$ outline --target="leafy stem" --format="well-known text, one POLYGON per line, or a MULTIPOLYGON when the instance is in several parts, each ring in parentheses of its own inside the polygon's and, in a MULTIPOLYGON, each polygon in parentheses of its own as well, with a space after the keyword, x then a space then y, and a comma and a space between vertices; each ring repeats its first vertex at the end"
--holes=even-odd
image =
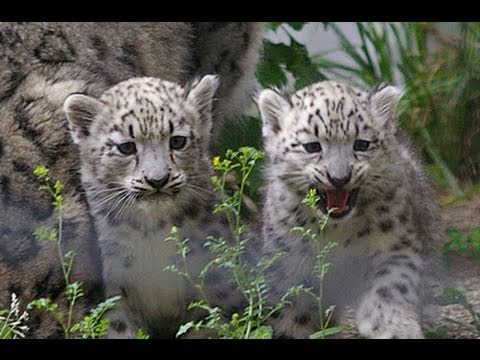
POLYGON ((78 299, 84 296, 81 282, 71 282, 71 275, 75 256, 75 252, 71 251, 64 253, 62 246, 64 198, 62 194, 64 188, 62 183, 57 180, 54 183, 49 174, 49 170, 44 167, 39 167, 35 169, 34 174, 40 180, 41 184, 39 190, 47 193, 52 199, 52 203, 57 219, 57 227, 53 228, 41 227, 35 230, 34 235, 39 239, 53 242, 60 262, 65 285, 65 293, 68 305, 67 316, 60 310, 58 305, 54 303, 48 298, 42 298, 34 300, 27 305, 29 309, 34 308, 51 313, 55 318, 62 329, 66 339, 71 338, 73 333, 80 331, 83 338, 97 338, 105 335, 108 329, 108 320, 103 318, 103 314, 108 310, 114 306, 118 298, 109 299, 105 302, 100 304, 97 308, 91 311, 91 315, 86 315, 80 323, 73 324, 73 319, 74 309, 78 299))

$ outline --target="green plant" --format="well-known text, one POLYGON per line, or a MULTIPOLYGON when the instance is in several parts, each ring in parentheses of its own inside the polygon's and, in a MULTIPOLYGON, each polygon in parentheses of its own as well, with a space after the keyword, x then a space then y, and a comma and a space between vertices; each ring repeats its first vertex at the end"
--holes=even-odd
POLYGON ((75 305, 80 298, 84 296, 81 282, 71 282, 71 274, 73 267, 75 254, 72 250, 65 253, 62 247, 62 239, 64 199, 62 194, 64 187, 60 181, 54 181, 50 178, 48 169, 44 167, 37 167, 34 172, 41 183, 39 190, 47 193, 53 199, 52 203, 57 219, 57 228, 50 228, 43 226, 37 229, 34 233, 37 239, 44 241, 49 241, 54 242, 60 262, 65 284, 65 294, 68 306, 66 315, 58 304, 47 298, 36 299, 30 302, 27 307, 29 309, 34 309, 47 312, 52 314, 62 329, 66 339, 72 338, 73 334, 78 333, 81 338, 98 338, 106 335, 108 328, 108 319, 103 317, 106 311, 114 307, 120 297, 114 297, 103 302, 93 309, 78 323, 73 324, 73 314, 75 305))
POLYGON ((25 334, 28 330, 28 326, 24 324, 28 319, 28 313, 25 311, 20 314, 19 301, 15 293, 12 293, 11 298, 11 302, 9 310, 0 310, 0 339, 9 339, 24 338, 25 334))
POLYGON ((150 338, 150 334, 149 336, 142 328, 139 328, 136 335, 136 339, 142 340, 146 340, 150 338))
MULTIPOLYGON (((85 316, 80 322, 72 326, 71 331, 73 333, 77 333, 81 334, 81 338, 86 339, 91 339, 100 338, 106 335, 108 331, 109 325, 109 321, 104 315, 107 311, 114 308, 116 304, 116 302, 120 300, 120 296, 116 296, 108 299, 89 311, 89 314, 85 316)), ((144 338, 145 334, 143 332, 139 333, 140 338, 144 338)))
POLYGON ((70 338, 71 334, 73 309, 76 301, 84 295, 82 290, 81 283, 77 282, 71 282, 70 277, 73 265, 75 254, 72 250, 64 254, 62 247, 63 209, 63 185, 59 180, 53 182, 49 175, 49 170, 44 167, 39 167, 35 169, 34 174, 41 182, 39 190, 45 192, 51 196, 53 200, 52 204, 56 215, 58 223, 57 228, 50 228, 43 226, 36 230, 34 234, 37 239, 42 240, 52 241, 55 245, 60 261, 66 287, 65 292, 68 303, 68 310, 66 318, 64 313, 60 311, 58 305, 54 303, 49 299, 36 299, 29 304, 28 308, 34 308, 52 313, 63 329, 65 338, 70 338))
POLYGON ((472 257, 480 261, 480 227, 475 227, 467 236, 463 235, 458 229, 452 228, 448 228, 446 232, 450 239, 443 245, 442 251, 445 255, 451 252, 456 252, 462 255, 472 257))
POLYGON ((263 87, 273 86, 284 87, 288 86, 288 75, 291 75, 293 79, 293 87, 297 90, 311 84, 325 79, 325 76, 321 73, 309 54, 305 45, 297 41, 288 29, 301 30, 306 23, 284 23, 272 22, 270 28, 274 31, 282 31, 288 36, 289 44, 279 43, 273 43, 268 40, 264 40, 264 45, 262 61, 257 68, 257 79, 263 87))
POLYGON ((267 304, 266 294, 270 290, 264 275, 267 269, 284 254, 277 254, 269 259, 263 260, 254 266, 250 265, 243 257, 248 240, 243 238, 247 230, 242 223, 242 198, 248 183, 249 177, 258 161, 264 157, 262 153, 250 147, 242 147, 238 151, 228 150, 224 159, 216 156, 213 161, 214 168, 217 174, 212 179, 214 190, 220 194, 221 201, 215 205, 213 213, 224 215, 227 220, 233 239, 233 243, 228 241, 223 237, 208 236, 205 245, 214 258, 202 270, 197 278, 193 278, 187 267, 187 257, 190 250, 188 245, 189 239, 179 239, 178 229, 172 228, 171 235, 165 241, 174 241, 177 245, 177 252, 183 261, 181 266, 174 265, 168 266, 165 270, 174 272, 188 281, 193 287, 197 289, 201 299, 193 302, 189 305, 189 310, 203 310, 207 314, 202 320, 189 322, 180 327, 177 333, 177 337, 183 335, 189 331, 207 331, 217 338, 244 339, 272 338, 272 328, 265 323, 272 315, 279 311, 289 303, 288 298, 302 291, 303 286, 291 287, 276 305, 267 304), (247 304, 242 313, 234 313, 229 320, 219 307, 212 307, 208 299, 208 295, 205 290, 205 283, 206 275, 214 267, 222 268, 232 274, 232 280, 245 299, 247 304), (227 178, 234 173, 239 185, 237 189, 227 189, 227 178))
POLYGON ((302 227, 293 227, 290 232, 298 233, 307 238, 315 244, 316 248, 316 261, 314 271, 318 279, 318 294, 311 289, 305 289, 306 292, 313 296, 317 304, 319 312, 319 324, 320 330, 309 337, 312 339, 318 339, 337 334, 344 330, 344 326, 338 326, 330 327, 332 317, 335 306, 331 305, 327 309, 323 310, 324 293, 324 279, 331 265, 327 260, 328 254, 339 244, 325 239, 323 235, 329 216, 336 209, 330 209, 326 216, 318 212, 318 203, 320 199, 316 189, 309 189, 302 203, 308 206, 314 213, 319 215, 316 224, 316 231, 302 227))

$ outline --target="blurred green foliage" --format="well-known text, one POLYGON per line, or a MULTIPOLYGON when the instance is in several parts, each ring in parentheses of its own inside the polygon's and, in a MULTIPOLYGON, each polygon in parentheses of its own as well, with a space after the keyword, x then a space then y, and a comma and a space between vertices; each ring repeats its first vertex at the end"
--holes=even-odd
POLYGON ((456 252, 462 255, 466 256, 470 256, 480 261, 480 227, 476 227, 466 236, 461 233, 458 229, 452 228, 447 229, 446 233, 449 239, 443 246, 442 250, 445 255, 451 252, 456 252))
MULTIPOLYGON (((264 39, 263 61, 260 64, 257 70, 257 78, 260 84, 264 87, 274 86, 279 87, 287 86, 288 82, 287 73, 291 74, 294 84, 294 89, 297 90, 316 82, 326 79, 324 75, 320 73, 318 66, 313 62, 305 45, 300 43, 286 30, 288 36, 289 44, 280 43, 276 44, 264 39)), ((288 23, 293 29, 298 30, 302 28, 305 23, 288 23)), ((272 23, 272 29, 275 30, 280 26, 280 23, 272 23)))

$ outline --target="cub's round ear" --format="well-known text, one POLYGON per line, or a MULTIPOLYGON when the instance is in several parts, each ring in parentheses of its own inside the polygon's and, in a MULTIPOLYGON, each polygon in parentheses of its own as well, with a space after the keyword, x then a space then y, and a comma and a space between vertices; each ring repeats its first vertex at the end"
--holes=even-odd
POLYGON ((187 99, 193 102, 202 115, 211 115, 213 99, 216 92, 219 86, 219 77, 216 75, 206 75, 198 81, 194 81, 190 87, 188 91, 187 99))
POLYGON ((373 115, 377 121, 380 121, 384 125, 395 124, 397 106, 401 98, 404 94, 404 92, 401 88, 382 84, 375 89, 371 95, 370 99, 371 103, 371 108, 373 115))
POLYGON ((263 132, 264 136, 278 134, 284 126, 284 119, 291 110, 291 105, 288 94, 282 94, 275 90, 269 89, 265 89, 260 94, 258 101, 258 107, 262 117, 263 123, 263 132))
POLYGON ((68 96, 64 103, 64 111, 68 121, 71 134, 74 143, 78 144, 90 135, 90 128, 96 116, 101 110, 103 104, 98 100, 89 96, 81 94, 73 94, 68 96))
POLYGON ((199 80, 195 80, 191 85, 187 85, 187 101, 193 104, 195 108, 200 114, 200 124, 198 124, 204 140, 208 143, 210 139, 212 127, 212 116, 214 95, 219 86, 219 77, 216 75, 207 75, 199 80))

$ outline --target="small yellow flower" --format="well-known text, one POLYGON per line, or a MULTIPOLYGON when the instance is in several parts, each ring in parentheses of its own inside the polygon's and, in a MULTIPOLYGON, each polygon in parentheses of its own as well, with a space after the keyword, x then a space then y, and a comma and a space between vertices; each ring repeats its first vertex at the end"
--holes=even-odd
POLYGON ((220 163, 220 156, 215 156, 213 159, 213 165, 214 167, 218 167, 220 163))
POLYGON ((239 314, 238 313, 234 313, 232 316, 232 320, 233 322, 237 322, 239 318, 239 314))

